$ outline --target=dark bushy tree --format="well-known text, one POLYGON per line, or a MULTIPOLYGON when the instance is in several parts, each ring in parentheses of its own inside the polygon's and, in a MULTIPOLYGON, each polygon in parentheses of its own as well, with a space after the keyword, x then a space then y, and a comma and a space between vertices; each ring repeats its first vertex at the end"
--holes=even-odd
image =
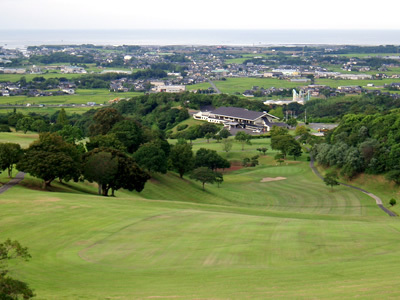
POLYGON ((13 143, 0 143, 0 170, 4 170, 7 169, 8 171, 8 176, 11 177, 14 164, 15 164, 19 161, 22 156, 23 152, 19 144, 13 143))
POLYGON ((99 135, 104 135, 108 133, 116 123, 123 120, 123 118, 119 112, 114 108, 104 108, 99 110, 94 114, 93 119, 93 124, 90 125, 89 130, 91 136, 99 135))
POLYGON ((34 121, 34 119, 30 117, 25 117, 20 119, 19 119, 16 125, 16 129, 24 132, 25 135, 27 131, 31 130, 31 127, 34 121))
POLYGON ((109 133, 111 134, 92 136, 94 137, 90 137, 88 142, 86 143, 86 147, 88 151, 92 151, 96 148, 106 147, 104 148, 111 148, 125 152, 126 148, 124 144, 117 138, 115 134, 109 133))
POLYGON ((143 168, 150 172, 157 172, 165 174, 167 171, 168 164, 167 161, 167 155, 160 146, 160 144, 155 141, 147 143, 140 146, 138 150, 134 154, 134 158, 138 165, 143 168))
POLYGON ((185 173, 189 172, 193 169, 194 165, 194 158, 193 156, 192 145, 188 144, 185 142, 178 142, 176 145, 172 146, 169 156, 170 162, 172 169, 178 172, 180 176, 181 179, 185 173))
POLYGON ((211 169, 212 170, 229 168, 230 166, 230 162, 219 155, 217 153, 215 150, 206 149, 204 148, 200 148, 196 153, 195 162, 195 166, 196 168, 201 167, 207 167, 211 169))
POLYGON ((208 183, 213 184, 216 180, 216 174, 210 169, 206 167, 201 167, 194 169, 191 174, 190 177, 191 178, 202 183, 202 187, 204 191, 205 189, 205 183, 208 183))
POLYGON ((121 188, 127 189, 131 191, 135 190, 139 192, 143 190, 146 181, 150 178, 149 175, 140 168, 131 157, 122 152, 115 149, 107 148, 97 148, 89 152, 88 152, 83 155, 83 172, 84 178, 91 182, 99 180, 99 191, 102 195, 107 196, 110 189, 112 190, 112 194, 113 196, 115 191, 121 188), (97 178, 96 170, 102 167, 95 164, 96 161, 101 161, 103 158, 106 163, 103 171, 104 175, 101 181, 97 178), (99 157, 99 153, 109 153, 107 154, 101 154, 99 157))
POLYGON ((53 180, 57 178, 68 181, 72 179, 76 180, 80 177, 81 161, 81 154, 75 145, 65 142, 62 137, 55 133, 42 133, 37 141, 33 142, 26 151, 18 163, 17 168, 22 171, 26 172, 36 177, 43 179, 43 187, 46 188, 50 185, 53 180))
POLYGON ((220 137, 224 139, 229 137, 230 135, 231 137, 231 133, 225 128, 223 128, 218 134, 220 137))
POLYGON ((332 191, 333 190, 333 186, 335 186, 339 185, 338 178, 336 172, 329 172, 325 175, 324 180, 325 184, 331 186, 332 191))
POLYGON ((128 120, 123 120, 115 124, 109 132, 112 133, 124 144, 129 154, 130 153, 134 153, 145 140, 145 136, 142 127, 139 123, 134 120, 126 119, 128 120))

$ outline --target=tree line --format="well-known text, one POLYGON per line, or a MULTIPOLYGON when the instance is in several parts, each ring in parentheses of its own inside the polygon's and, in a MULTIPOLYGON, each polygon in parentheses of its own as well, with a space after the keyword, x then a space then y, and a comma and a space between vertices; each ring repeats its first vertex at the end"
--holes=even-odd
POLYGON ((392 109, 400 108, 400 101, 397 99, 388 95, 384 95, 362 94, 361 96, 353 97, 333 97, 326 99, 318 99, 307 101, 303 108, 307 110, 307 117, 316 118, 329 118, 338 120, 346 114, 363 114, 372 115, 376 113, 383 113, 392 109))
POLYGON ((364 172, 370 174, 386 174, 387 179, 400 184, 400 109, 395 109, 387 112, 368 115, 364 114, 348 114, 343 117, 338 127, 327 134, 324 143, 316 144, 311 151, 318 163, 325 166, 335 166, 340 168, 342 175, 348 178, 352 178, 358 174, 364 172))
POLYGON ((104 108, 96 111, 88 128, 88 139, 87 143, 82 143, 83 135, 80 129, 69 124, 65 111, 61 110, 53 126, 60 129, 52 132, 46 131, 40 133, 39 138, 24 150, 17 144, 11 143, 0 143, 0 164, 1 170, 7 170, 10 177, 15 164, 17 169, 28 173, 42 180, 44 189, 50 187, 52 182, 57 179, 61 182, 89 180, 98 184, 100 194, 107 196, 110 191, 113 196, 115 191, 122 188, 139 192, 143 189, 146 182, 154 173, 166 173, 169 169, 178 172, 181 178, 186 174, 199 168, 207 168, 210 174, 208 181, 202 182, 214 182, 211 178, 222 179, 222 174, 217 173, 218 169, 229 168, 230 162, 218 155, 216 151, 205 149, 200 149, 194 154, 191 147, 185 140, 181 140, 175 145, 171 145, 166 141, 164 132, 156 129, 152 129, 129 117, 125 117, 114 108, 104 108))

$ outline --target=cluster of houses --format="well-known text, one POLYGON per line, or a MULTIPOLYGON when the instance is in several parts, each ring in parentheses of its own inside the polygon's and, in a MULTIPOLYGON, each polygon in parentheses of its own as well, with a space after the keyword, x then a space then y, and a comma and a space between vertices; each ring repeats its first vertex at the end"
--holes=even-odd
POLYGON ((31 97, 52 96, 63 95, 67 95, 65 94, 71 95, 75 94, 76 85, 74 83, 66 81, 67 82, 60 82, 58 86, 53 88, 58 89, 55 91, 46 91, 40 90, 33 88, 22 86, 20 84, 12 82, 0 82, 0 96, 6 97, 10 96, 25 95, 31 97))
MULTIPOLYGON (((81 46, 31 47, 23 51, 0 48, 0 73, 29 74, 39 74, 49 71, 55 71, 65 74, 84 74, 88 73, 84 66, 59 65, 55 66, 31 66, 25 69, 8 67, 7 64, 11 63, 13 59, 23 57, 28 58, 33 55, 47 55, 58 52, 81 57, 89 54, 94 63, 105 68, 102 73, 108 73, 131 74, 131 72, 118 70, 118 66, 143 69, 151 68, 152 65, 166 63, 179 66, 184 72, 169 70, 168 79, 162 82, 150 79, 145 80, 141 79, 134 80, 127 77, 114 80, 110 82, 109 90, 119 92, 137 91, 156 92, 183 92, 189 89, 188 85, 226 78, 245 77, 253 77, 276 78, 296 83, 300 86, 299 91, 312 97, 320 97, 322 90, 325 94, 333 95, 341 93, 357 94, 363 92, 362 87, 351 85, 335 89, 325 86, 318 86, 313 84, 316 78, 327 78, 347 80, 369 80, 380 79, 389 77, 383 73, 378 73, 374 75, 361 73, 371 71, 371 67, 353 58, 342 64, 342 69, 345 73, 329 71, 325 68, 315 64, 312 57, 293 55, 301 65, 291 64, 278 65, 278 59, 265 59, 259 47, 248 48, 236 47, 192 47, 188 46, 176 47, 166 47, 148 46, 144 47, 114 46, 103 46, 102 50, 120 50, 118 51, 100 51, 98 47, 81 46), (227 59, 239 57, 243 51, 254 53, 253 59, 242 63, 227 62, 227 59), (180 61, 173 61, 169 58, 175 55, 180 55, 186 58, 180 61), (274 67, 267 66, 270 62, 274 67)), ((287 94, 288 90, 271 87, 246 90, 241 93, 246 96, 263 96, 287 94)), ((10 95, 19 94, 18 89, 2 87, 2 95, 10 95)), ((66 91, 71 92, 71 87, 60 88, 61 93, 66 91)), ((400 74, 393 74, 390 78, 400 78, 400 74)), ((396 59, 400 61, 400 57, 392 57, 391 60, 396 59)), ((212 93, 212 89, 201 92, 212 93)), ((378 70, 385 71, 385 65, 378 70)))

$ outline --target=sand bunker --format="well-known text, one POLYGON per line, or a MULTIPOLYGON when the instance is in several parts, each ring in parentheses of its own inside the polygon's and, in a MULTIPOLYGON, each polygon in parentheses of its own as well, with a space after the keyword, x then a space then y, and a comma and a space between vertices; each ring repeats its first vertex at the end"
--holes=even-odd
POLYGON ((264 178, 260 181, 263 182, 268 182, 275 181, 284 180, 287 178, 283 177, 267 177, 265 178, 264 178))

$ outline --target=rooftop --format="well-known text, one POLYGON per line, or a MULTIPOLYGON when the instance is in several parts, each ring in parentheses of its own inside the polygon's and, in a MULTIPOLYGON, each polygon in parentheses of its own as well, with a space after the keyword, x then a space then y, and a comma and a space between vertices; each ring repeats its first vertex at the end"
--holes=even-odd
POLYGON ((236 118, 251 120, 255 120, 263 116, 267 115, 274 118, 278 119, 278 118, 265 112, 263 112, 251 111, 246 109, 234 107, 220 107, 213 111, 212 110, 212 114, 219 115, 236 118))

